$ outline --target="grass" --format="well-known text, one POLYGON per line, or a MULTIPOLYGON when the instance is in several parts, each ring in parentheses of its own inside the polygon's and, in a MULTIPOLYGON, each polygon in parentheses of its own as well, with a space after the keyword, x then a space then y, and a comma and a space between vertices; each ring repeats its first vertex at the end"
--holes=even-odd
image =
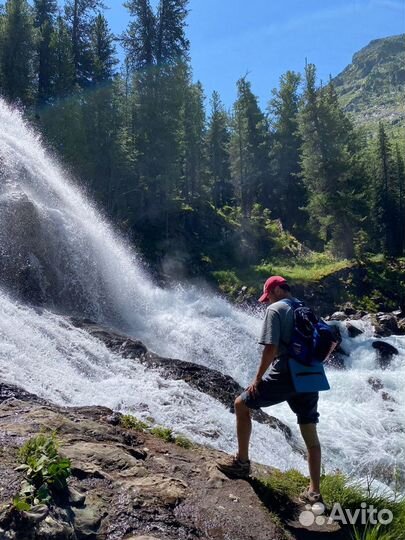
POLYGON ((292 259, 287 263, 283 262, 265 263, 254 267, 255 274, 262 279, 266 279, 269 275, 281 275, 293 283, 317 282, 334 273, 346 268, 352 267, 355 263, 346 259, 340 260, 334 258, 326 254, 313 254, 309 256, 296 259, 292 259))
POLYGON ((149 425, 146 423, 142 421, 131 415, 123 415, 120 419, 120 423, 123 428, 128 429, 133 429, 137 431, 144 431, 148 429, 149 425))
MULTIPOLYGON (((342 508, 353 512, 364 507, 364 502, 367 508, 372 506, 378 510, 387 509, 393 513, 393 520, 390 524, 382 525, 351 526, 350 534, 354 540, 397 540, 405 537, 404 533, 405 527, 405 500, 392 501, 383 496, 364 491, 359 485, 348 484, 348 478, 341 474, 322 475, 321 484, 321 491, 327 508, 333 508, 334 504, 339 503, 342 508)), ((271 475, 257 479, 255 488, 265 504, 273 511, 277 508, 280 513, 288 516, 292 505, 291 499, 297 498, 299 494, 309 483, 308 478, 294 470, 283 472, 275 470, 271 475)))
POLYGON ((193 443, 183 435, 175 435, 171 429, 163 426, 152 426, 138 419, 132 415, 123 415, 120 419, 120 425, 125 429, 133 429, 137 431, 150 433, 152 435, 170 443, 174 443, 180 447, 188 449, 193 448, 193 443))

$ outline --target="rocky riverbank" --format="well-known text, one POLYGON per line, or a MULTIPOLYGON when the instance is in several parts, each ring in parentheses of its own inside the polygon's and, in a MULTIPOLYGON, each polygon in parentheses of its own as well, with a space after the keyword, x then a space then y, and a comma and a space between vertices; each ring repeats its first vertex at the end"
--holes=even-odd
MULTIPOLYGON (((56 406, 10 385, 0 384, 0 540, 181 540, 207 539, 218 540, 278 540, 290 538, 343 538, 342 533, 336 525, 320 527, 314 525, 311 532, 303 528, 296 519, 301 507, 295 499, 290 501, 288 523, 276 518, 277 508, 266 508, 255 481, 229 480, 216 469, 215 462, 222 456, 220 452, 194 445, 190 448, 184 448, 146 432, 123 427, 121 416, 106 408, 99 407, 66 408, 56 406), (20 489, 23 476, 16 468, 18 464, 18 449, 29 439, 41 432, 55 432, 59 441, 61 455, 70 459, 72 473, 65 496, 44 505, 24 511, 17 510, 11 502, 20 489)), ((271 469, 255 465, 254 475, 273 474, 271 469)))

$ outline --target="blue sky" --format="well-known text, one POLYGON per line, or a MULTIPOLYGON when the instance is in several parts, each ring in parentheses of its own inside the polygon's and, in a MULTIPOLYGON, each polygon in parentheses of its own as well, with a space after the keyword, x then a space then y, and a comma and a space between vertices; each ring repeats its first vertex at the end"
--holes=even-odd
MULTIPOLYGON (((191 0, 187 32, 191 45, 191 56, 194 79, 202 81, 207 97, 214 90, 218 90, 225 105, 230 108, 236 96, 236 80, 247 73, 254 92, 259 98, 262 107, 266 106, 273 88, 277 86, 280 75, 289 69, 302 71, 306 58, 317 65, 319 78, 327 81, 330 74, 337 75, 351 60, 354 53, 374 39, 405 32, 405 0, 191 0)), ((106 0, 106 5, 110 8, 107 12, 113 31, 119 34, 128 24, 128 13, 119 0, 106 0)), ((152 0, 152 5, 156 5, 157 0, 152 0)))

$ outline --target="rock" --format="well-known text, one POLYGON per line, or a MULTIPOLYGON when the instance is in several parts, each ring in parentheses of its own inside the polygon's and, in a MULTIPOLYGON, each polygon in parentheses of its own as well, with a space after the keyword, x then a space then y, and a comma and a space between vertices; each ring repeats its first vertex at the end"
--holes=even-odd
POLYGON ((405 318, 400 318, 397 323, 398 327, 398 332, 400 335, 404 335, 405 333, 405 318))
POLYGON ((80 506, 84 504, 86 497, 84 494, 80 493, 72 487, 68 487, 69 500, 73 507, 74 506, 80 506))
POLYGON ((347 328, 349 337, 354 338, 364 333, 363 330, 360 329, 354 325, 350 323, 347 323, 347 328))
POLYGON ((375 327, 375 332, 377 336, 384 337, 388 337, 393 334, 397 334, 399 330, 396 317, 390 313, 378 313, 370 318, 375 327))
POLYGON ((330 317, 330 320, 343 321, 347 320, 348 316, 342 311, 336 311, 338 312, 334 312, 330 317))
POLYGON ((44 519, 45 519, 49 512, 49 509, 47 505, 41 504, 43 505, 40 505, 32 506, 30 510, 24 511, 23 514, 26 518, 35 523, 38 523, 44 519))
MULTIPOLYGON (((367 381, 374 391, 377 392, 383 390, 384 386, 381 380, 381 379, 374 377, 370 377, 367 381)), ((381 396, 384 401, 387 401, 396 403, 396 400, 385 391, 383 391, 382 393, 381 391, 381 396)))
POLYGON ((390 364, 393 356, 399 354, 398 350, 392 345, 386 342, 380 341, 374 341, 371 346, 378 351, 377 357, 379 364, 382 369, 386 369, 390 364))
POLYGON ((357 311, 350 302, 347 302, 343 307, 343 313, 348 316, 352 316, 356 314, 357 311))
MULTIPOLYGON (((151 368, 160 371, 167 378, 175 380, 182 380, 199 391, 205 393, 221 402, 232 412, 234 412, 234 399, 245 390, 231 377, 220 372, 201 365, 176 359, 164 358, 147 350, 146 346, 140 342, 108 330, 94 323, 77 319, 71 319, 74 325, 85 330, 95 337, 103 341, 108 348, 126 358, 131 358, 144 364, 151 368)), ((252 410, 252 418, 260 423, 264 423, 275 429, 281 430, 290 441, 291 439, 291 429, 279 420, 260 410, 252 410)))
POLYGON ((332 368, 337 369, 346 369, 345 362, 345 355, 341 354, 338 352, 333 352, 327 359, 324 363, 326 365, 332 368))
POLYGON ((367 382, 371 386, 373 390, 377 392, 382 389, 384 388, 384 386, 380 378, 370 377, 367 382))
MULTIPOLYGON (((55 500, 39 518, 40 522, 34 523, 10 505, 6 511, 0 510, 0 540, 35 540, 122 539, 195 540, 204 538, 246 540, 280 540, 287 536, 280 520, 276 521, 256 493, 252 483, 240 480, 230 480, 219 472, 214 465, 224 454, 195 444, 192 449, 185 449, 147 433, 138 434, 134 431, 132 446, 122 445, 123 435, 129 431, 117 424, 112 425, 108 420, 113 412, 103 407, 88 407, 68 408, 29 400, 26 393, 20 393, 24 400, 17 399, 9 394, 19 394, 19 390, 8 388, 9 398, 0 402, 0 434, 7 434, 1 441, 1 468, 14 470, 17 463, 16 447, 43 430, 57 431, 61 453, 71 458, 74 475, 68 479, 69 497, 59 501, 55 500)), ((7 475, 0 474, 0 500, 5 487, 9 482, 7 475)), ((262 470, 261 474, 269 474, 268 468, 254 464, 262 470)), ((18 492, 19 485, 15 485, 8 499, 18 492)))

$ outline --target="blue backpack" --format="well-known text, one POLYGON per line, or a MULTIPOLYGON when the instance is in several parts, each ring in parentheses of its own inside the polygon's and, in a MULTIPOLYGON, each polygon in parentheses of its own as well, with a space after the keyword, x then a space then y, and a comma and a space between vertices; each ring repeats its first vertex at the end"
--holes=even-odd
POLYGON ((296 360, 303 365, 310 366, 318 363, 322 363, 339 343, 339 339, 334 328, 322 320, 317 318, 313 311, 303 303, 288 299, 283 300, 288 303, 294 311, 294 325, 291 342, 288 347, 288 353, 290 357, 296 360))

